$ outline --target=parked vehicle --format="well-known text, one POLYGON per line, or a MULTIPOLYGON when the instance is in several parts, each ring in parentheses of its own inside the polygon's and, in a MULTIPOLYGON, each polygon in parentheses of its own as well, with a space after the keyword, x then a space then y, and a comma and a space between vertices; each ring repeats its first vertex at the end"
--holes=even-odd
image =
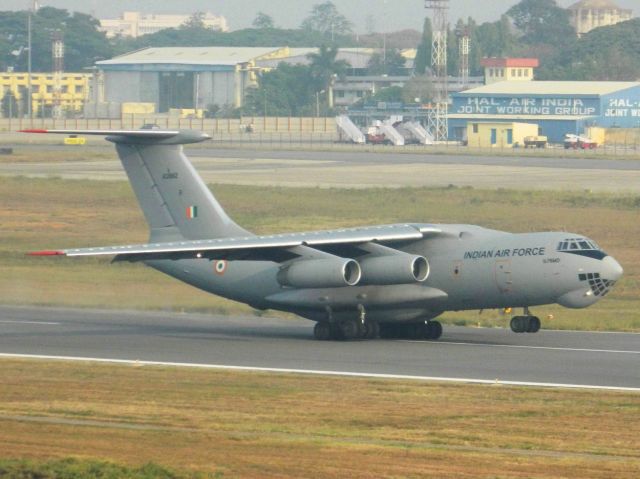
POLYGON ((596 142, 589 138, 583 136, 572 134, 565 134, 564 143, 564 149, 594 149, 598 146, 596 142))
POLYGON ((523 141, 525 148, 546 148, 548 144, 548 138, 545 136, 526 136, 523 141))

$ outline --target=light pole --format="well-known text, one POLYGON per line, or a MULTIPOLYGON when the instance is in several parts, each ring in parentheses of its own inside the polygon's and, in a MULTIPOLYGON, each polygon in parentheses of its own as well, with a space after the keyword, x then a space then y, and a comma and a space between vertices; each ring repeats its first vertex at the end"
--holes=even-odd
POLYGON ((28 10, 28 23, 27 27, 28 31, 28 73, 27 77, 28 87, 27 91, 28 97, 28 116, 31 124, 33 118, 32 105, 32 18, 33 14, 38 8, 37 4, 37 0, 32 0, 31 5, 28 10))
POLYGON ((316 94, 316 117, 319 117, 320 110, 319 95, 326 92, 324 91, 326 90, 322 90, 320 91, 316 91, 315 96, 316 94))

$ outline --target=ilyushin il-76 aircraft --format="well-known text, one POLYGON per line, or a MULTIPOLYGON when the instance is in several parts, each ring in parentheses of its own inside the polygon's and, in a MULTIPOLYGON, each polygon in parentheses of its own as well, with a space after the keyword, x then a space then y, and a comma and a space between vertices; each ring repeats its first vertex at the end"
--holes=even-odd
POLYGON ((166 131, 149 127, 138 130, 24 130, 28 132, 100 135, 113 142, 150 228, 149 243, 41 251, 30 254, 78 257, 112 255, 115 261, 141 262, 157 270, 210 293, 247 304, 260 310, 271 309, 290 312, 316 322, 313 336, 319 340, 391 338, 438 339, 442 333, 442 324, 434 319, 446 311, 522 308, 524 314, 511 317, 510 328, 517 333, 536 333, 541 327, 540 319, 529 312, 533 306, 557 303, 568 308, 585 308, 604 298, 624 272, 620 264, 591 240, 579 234, 551 232, 513 234, 472 225, 409 223, 270 235, 254 235, 231 220, 183 153, 183 145, 205 141, 211 137, 195 130, 166 131))

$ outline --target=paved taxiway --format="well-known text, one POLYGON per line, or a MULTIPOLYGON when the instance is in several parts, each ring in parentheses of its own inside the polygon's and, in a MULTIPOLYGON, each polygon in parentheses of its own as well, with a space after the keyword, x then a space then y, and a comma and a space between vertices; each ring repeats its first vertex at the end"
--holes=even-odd
MULTIPOLYGON (((417 153, 372 153, 353 151, 260 151, 249 149, 220 149, 207 146, 203 148, 191 148, 187 151, 199 173, 209 183, 274 186, 339 187, 355 188, 372 187, 422 187, 471 186, 476 188, 543 189, 637 193, 640 189, 640 161, 631 159, 609 160, 582 158, 578 153, 574 156, 553 158, 472 156, 455 154, 447 155, 432 155, 417 153)), ((94 152, 110 152, 114 159, 82 161, 0 162, 0 175, 6 176, 57 177, 68 179, 125 180, 125 174, 116 158, 111 145, 86 150, 88 158, 94 152)), ((42 151, 43 145, 22 146, 24 150, 42 151)), ((59 146, 50 148, 59 150, 59 146)))
POLYGON ((442 339, 438 342, 394 340, 339 342, 321 342, 311 339, 313 323, 305 320, 287 320, 264 317, 233 317, 157 312, 130 312, 0 306, 0 358, 7 354, 75 357, 193 364, 248 368, 266 368, 312 372, 349 373, 498 382, 536 383, 621 388, 640 390, 640 334, 543 331, 537 334, 515 334, 507 330, 446 327, 442 339))

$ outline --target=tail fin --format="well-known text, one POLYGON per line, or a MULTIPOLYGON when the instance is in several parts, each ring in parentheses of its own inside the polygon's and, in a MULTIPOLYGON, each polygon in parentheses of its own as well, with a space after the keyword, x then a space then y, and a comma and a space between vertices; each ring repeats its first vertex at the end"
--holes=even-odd
POLYGON ((63 130, 31 130, 30 132, 76 134, 81 135, 89 134, 106 135, 106 139, 115 143, 117 152, 150 228, 150 242, 184 239, 192 240, 242 236, 250 234, 230 219, 196 171, 183 152, 183 144, 204 141, 210 137, 200 132, 186 130, 180 131, 148 130, 119 131, 99 130, 79 131, 63 130))

